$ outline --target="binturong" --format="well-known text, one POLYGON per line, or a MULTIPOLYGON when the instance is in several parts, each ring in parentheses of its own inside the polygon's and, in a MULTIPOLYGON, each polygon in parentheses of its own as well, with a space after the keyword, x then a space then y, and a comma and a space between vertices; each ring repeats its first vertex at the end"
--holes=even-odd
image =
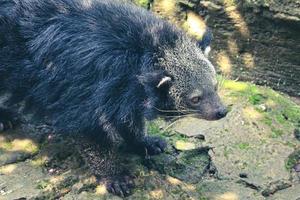
POLYGON ((150 156, 163 152, 166 146, 166 142, 160 138, 145 135, 145 120, 152 120, 161 114, 172 112, 179 114, 192 114, 197 117, 209 120, 217 120, 226 116, 227 110, 221 102, 217 92, 217 81, 214 67, 204 54, 197 41, 173 25, 155 16, 151 13, 143 9, 122 1, 100 0, 11 0, 8 4, 0 4, 0 46, 0 92, 8 92, 12 94, 8 101, 13 104, 23 101, 30 110, 37 115, 45 117, 50 121, 57 132, 64 133, 91 133, 96 134, 100 140, 113 140, 119 135, 129 144, 135 147, 136 151, 145 150, 150 156), (11 5, 10 13, 3 6, 11 5))
POLYGON ((221 102, 217 92, 217 81, 214 67, 204 54, 197 41, 189 37, 181 30, 148 12, 131 4, 117 1, 93 0, 89 1, 77 0, 58 0, 54 1, 38 0, 15 0, 13 10, 9 14, 2 12, 1 29, 1 66, 1 90, 9 90, 12 94, 12 100, 25 100, 27 104, 34 108, 52 120, 53 125, 58 132, 70 133, 85 132, 97 132, 104 138, 112 138, 117 134, 122 136, 128 143, 145 146, 149 154, 157 154, 164 150, 160 140, 146 136, 144 130, 144 119, 152 120, 162 113, 170 111, 174 111, 180 114, 193 114, 197 117, 209 120, 217 120, 226 116, 227 110, 221 102))

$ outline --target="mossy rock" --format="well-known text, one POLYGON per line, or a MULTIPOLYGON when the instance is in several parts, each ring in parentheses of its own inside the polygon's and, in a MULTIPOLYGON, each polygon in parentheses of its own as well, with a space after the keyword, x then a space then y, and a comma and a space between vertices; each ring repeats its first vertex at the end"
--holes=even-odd
POLYGON ((149 159, 145 160, 145 165, 152 169, 156 170, 163 174, 165 174, 177 178, 182 181, 189 183, 195 184, 195 183, 199 182, 206 172, 210 165, 210 158, 207 150, 199 148, 201 149, 196 149, 187 151, 177 152, 175 150, 171 153, 166 154, 162 154, 158 156, 154 156, 149 159))

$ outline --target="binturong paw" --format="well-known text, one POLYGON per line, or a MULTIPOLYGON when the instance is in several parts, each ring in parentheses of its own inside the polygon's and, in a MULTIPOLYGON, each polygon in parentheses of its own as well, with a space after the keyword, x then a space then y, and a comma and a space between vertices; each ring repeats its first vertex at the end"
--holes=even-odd
POLYGON ((16 114, 12 111, 8 109, 0 107, 0 132, 5 131, 11 129, 12 129, 20 122, 16 114))
POLYGON ((146 155, 156 155, 164 152, 167 146, 167 142, 163 139, 161 137, 153 136, 145 136, 143 139, 144 150, 146 155))
POLYGON ((5 121, 1 122, 0 120, 0 132, 5 131, 11 129, 13 129, 13 123, 10 121, 5 121))
POLYGON ((133 180, 134 179, 128 176, 121 176, 123 177, 114 178, 106 181, 106 185, 107 191, 113 194, 124 198, 132 194, 132 191, 135 185, 133 180))

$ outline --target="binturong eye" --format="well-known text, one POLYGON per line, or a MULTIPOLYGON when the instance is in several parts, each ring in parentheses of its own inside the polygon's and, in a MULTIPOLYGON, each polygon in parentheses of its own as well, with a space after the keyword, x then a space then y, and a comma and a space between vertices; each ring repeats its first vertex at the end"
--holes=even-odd
POLYGON ((196 96, 191 98, 191 102, 194 104, 198 104, 200 100, 200 96, 196 96))

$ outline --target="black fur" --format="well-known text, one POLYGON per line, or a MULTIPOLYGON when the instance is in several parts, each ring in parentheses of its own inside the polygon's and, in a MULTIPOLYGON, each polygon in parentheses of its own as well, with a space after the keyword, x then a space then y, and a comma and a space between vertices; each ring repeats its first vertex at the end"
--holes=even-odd
POLYGON ((156 17, 149 12, 124 2, 105 0, 95 0, 91 1, 75 0, 7 0, 0 4, 0 39, 1 43, 0 56, 0 91, 12 93, 12 97, 9 101, 11 105, 25 100, 27 108, 43 116, 50 118, 57 132, 68 133, 96 133, 103 138, 109 138, 113 140, 116 135, 121 135, 127 142, 131 142, 141 147, 146 147, 149 153, 160 153, 165 147, 165 143, 155 138, 145 137, 144 128, 144 118, 153 119, 159 114, 159 109, 178 109, 183 101, 183 95, 193 87, 205 86, 205 94, 214 95, 213 89, 214 71, 211 66, 197 46, 197 42, 189 38, 174 26, 156 17), (169 91, 171 84, 164 84, 158 88, 158 83, 166 76, 172 77, 172 81, 177 81, 176 90, 176 95, 169 91), (183 59, 171 66, 172 58, 168 60, 165 54, 175 57, 179 54, 183 59))
MULTIPOLYGON (((114 141, 119 135, 137 151, 151 155, 163 152, 166 146, 165 141, 158 137, 147 137, 144 130, 145 119, 152 120, 162 113, 167 115, 173 112, 180 114, 192 114, 205 119, 218 119, 226 115, 226 111, 216 92, 216 80, 214 68, 204 55, 198 45, 203 48, 206 44, 199 44, 174 26, 156 17, 147 11, 122 1, 102 0, 1 0, 0 5, 0 94, 11 97, 4 103, 6 107, 18 107, 19 103, 25 103, 25 111, 33 112, 37 117, 44 117, 52 123, 56 132, 65 133, 91 133, 102 141, 107 139, 114 141)), ((13 115, 0 107, 0 131, 7 128, 7 118, 13 115)), ((107 187, 111 191, 120 195, 129 194, 126 187, 120 187, 124 181, 107 187)))
POLYGON ((212 31, 208 28, 206 28, 206 30, 201 40, 199 41, 198 42, 199 47, 202 49, 203 52, 207 47, 209 47, 211 43, 213 38, 212 31))

